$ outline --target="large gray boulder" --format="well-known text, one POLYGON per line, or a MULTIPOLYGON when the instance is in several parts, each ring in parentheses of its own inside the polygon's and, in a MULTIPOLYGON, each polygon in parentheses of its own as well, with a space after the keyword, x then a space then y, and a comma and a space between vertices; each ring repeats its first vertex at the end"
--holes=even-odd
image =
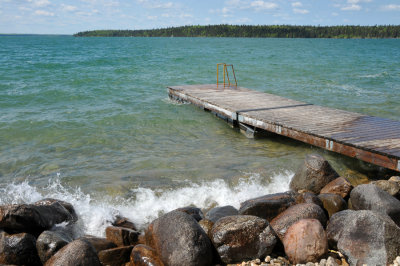
POLYGON ((355 210, 372 210, 383 213, 389 215, 398 226, 400 226, 400 201, 383 190, 376 186, 372 184, 363 184, 365 185, 360 185, 354 188, 350 194, 351 207, 355 210))
POLYGON ((208 265, 212 264, 213 258, 213 249, 212 244, 206 233, 204 231, 193 217, 181 211, 172 211, 160 217, 152 222, 148 227, 145 233, 145 240, 147 245, 155 249, 163 263, 166 265, 188 265, 186 266, 208 265))
POLYGON ((245 215, 238 215, 234 216, 229 216, 219 219, 214 225, 211 232, 213 242, 221 259, 225 263, 230 263, 239 262, 252 259, 262 258, 271 253, 277 241, 276 234, 266 220, 255 216, 245 215))
POLYGON ((43 264, 59 250, 74 240, 68 234, 64 233, 61 231, 43 231, 39 236, 36 242, 36 246, 39 257, 43 264))
POLYGON ((25 233, 14 234, 12 235, 6 233, 3 230, 0 234, 0 264, 21 265, 41 265, 40 259, 37 253, 35 243, 36 239, 33 235, 25 233))
POLYGON ((326 215, 321 207, 315 204, 311 203, 303 203, 292 206, 280 214, 272 220, 270 224, 278 236, 282 241, 288 228, 293 224, 298 221, 302 219, 315 219, 319 220, 322 225, 325 226, 327 221, 326 215))
POLYGON ((310 154, 306 156, 306 157, 304 162, 297 171, 293 177, 290 183, 290 189, 296 191, 303 190, 310 191, 317 194, 321 191, 322 188, 330 182, 339 177, 338 173, 332 168, 328 161, 321 156, 317 154, 310 154))
POLYGON ((76 216, 63 206, 63 204, 56 200, 48 201, 32 204, 4 205, 0 206, 0 227, 9 233, 15 233, 26 232, 37 236, 42 232, 50 229, 55 225, 64 222, 72 222, 76 221, 76 216))
POLYGON ((101 266, 101 264, 95 249, 90 243, 84 240, 79 239, 72 242, 65 246, 61 249, 45 263, 45 266, 101 266))
POLYGON ((295 192, 286 192, 282 193, 279 193, 267 195, 256 198, 250 199, 246 201, 241 203, 239 211, 239 215, 251 215, 259 217, 270 221, 274 218, 279 214, 291 206, 295 204, 296 198, 295 192))
POLYGON ((180 211, 190 215, 197 221, 204 219, 204 215, 200 208, 189 206, 185 207, 184 207, 176 209, 176 211, 180 211))
POLYGON ((214 207, 216 208, 211 209, 206 213, 205 218, 213 222, 214 223, 221 218, 228 216, 237 215, 238 215, 238 210, 232 206, 228 205, 229 206, 214 207))
POLYGON ((361 210, 357 211, 351 210, 346 210, 333 214, 326 231, 329 243, 332 249, 337 249, 348 258, 350 265, 383 265, 392 263, 393 261, 400 252, 400 228, 387 215, 373 211, 367 210, 361 210))

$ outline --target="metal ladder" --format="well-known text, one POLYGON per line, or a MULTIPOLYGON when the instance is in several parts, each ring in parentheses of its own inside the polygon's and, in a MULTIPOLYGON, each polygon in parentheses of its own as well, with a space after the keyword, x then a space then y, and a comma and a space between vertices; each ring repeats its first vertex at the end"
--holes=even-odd
POLYGON ((219 74, 221 64, 223 67, 223 82, 224 88, 227 84, 229 86, 233 85, 237 87, 237 82, 233 65, 231 64, 221 63, 217 63, 217 87, 219 84, 219 74), (228 71, 228 67, 230 67, 234 78, 235 82, 234 84, 230 82, 229 74, 228 71), (228 83, 226 83, 226 81, 227 79, 228 83))

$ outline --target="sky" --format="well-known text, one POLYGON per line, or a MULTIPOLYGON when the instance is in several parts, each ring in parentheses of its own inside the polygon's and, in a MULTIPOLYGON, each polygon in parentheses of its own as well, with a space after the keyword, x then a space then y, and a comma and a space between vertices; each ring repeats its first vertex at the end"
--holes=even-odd
POLYGON ((400 0, 185 0, 68 0, 0 0, 0 33, 64 34, 71 34, 81 31, 101 29, 148 29, 187 25, 232 24, 265 25, 320 25, 324 26, 337 25, 400 25, 400 0))

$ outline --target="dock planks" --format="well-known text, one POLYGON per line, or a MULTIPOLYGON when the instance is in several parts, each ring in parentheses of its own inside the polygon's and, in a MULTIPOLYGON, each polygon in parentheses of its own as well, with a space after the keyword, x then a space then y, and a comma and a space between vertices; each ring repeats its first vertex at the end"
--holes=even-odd
POLYGON ((204 84, 200 85, 168 86, 169 96, 174 99, 191 103, 205 109, 213 112, 235 124, 239 124, 265 130, 351 157, 400 172, 400 121, 396 121, 337 109, 319 106, 245 88, 212 84, 204 84))

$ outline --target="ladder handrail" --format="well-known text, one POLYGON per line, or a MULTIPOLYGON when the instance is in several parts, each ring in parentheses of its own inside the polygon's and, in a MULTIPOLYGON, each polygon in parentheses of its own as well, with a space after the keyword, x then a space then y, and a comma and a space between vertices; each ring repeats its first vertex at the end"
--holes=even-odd
POLYGON ((231 82, 230 81, 228 69, 227 67, 231 67, 234 79, 235 79, 235 85, 237 88, 237 82, 234 69, 233 64, 219 63, 217 63, 217 87, 219 84, 219 66, 222 65, 223 65, 223 83, 225 88, 226 82, 226 77, 228 81, 228 86, 231 86, 231 82))

